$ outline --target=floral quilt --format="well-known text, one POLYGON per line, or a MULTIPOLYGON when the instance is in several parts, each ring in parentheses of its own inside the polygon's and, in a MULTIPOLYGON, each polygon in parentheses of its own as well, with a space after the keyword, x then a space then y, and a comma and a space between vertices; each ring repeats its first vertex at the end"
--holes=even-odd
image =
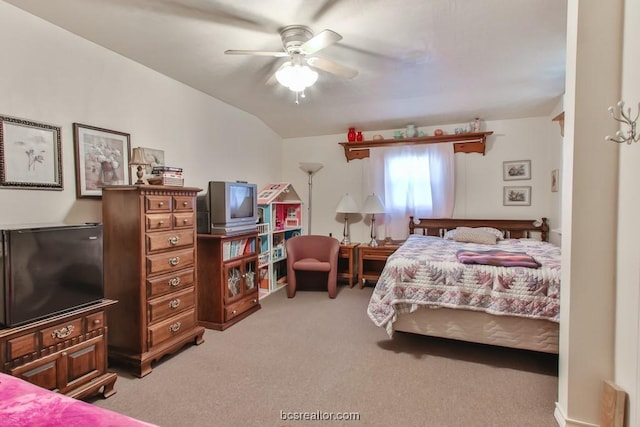
POLYGON ((385 327, 390 337, 393 332, 393 323, 399 314, 413 311, 422 306, 455 308, 482 311, 493 314, 524 317, 559 322, 561 265, 560 248, 550 243, 531 239, 502 239, 495 245, 456 242, 438 237, 410 235, 406 242, 393 254, 389 257, 374 290, 367 309, 368 315, 377 326, 385 327), (481 251, 490 249, 528 254, 540 264, 540 268, 512 267, 460 263, 455 255, 460 250, 481 251))

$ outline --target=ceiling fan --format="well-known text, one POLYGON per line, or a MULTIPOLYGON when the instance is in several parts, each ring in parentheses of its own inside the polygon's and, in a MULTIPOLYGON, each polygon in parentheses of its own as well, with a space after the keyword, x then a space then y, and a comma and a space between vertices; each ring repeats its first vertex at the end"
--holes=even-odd
POLYGON ((304 97, 304 89, 314 84, 317 79, 317 73, 308 67, 316 68, 344 78, 352 79, 358 75, 358 71, 325 58, 309 56, 341 40, 342 36, 332 30, 324 30, 314 36, 313 32, 308 27, 301 25, 291 25, 281 29, 280 34, 284 50, 280 51, 234 50, 226 50, 224 54, 233 55, 247 55, 281 57, 291 58, 279 68, 275 75, 276 79, 282 84, 304 97))

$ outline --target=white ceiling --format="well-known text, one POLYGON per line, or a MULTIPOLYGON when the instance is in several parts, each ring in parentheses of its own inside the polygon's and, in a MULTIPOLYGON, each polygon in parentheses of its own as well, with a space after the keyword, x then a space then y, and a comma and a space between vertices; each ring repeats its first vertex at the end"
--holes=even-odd
POLYGON ((486 120, 548 115, 564 91, 566 14, 567 0, 172 0, 4 0, 7 2, 258 117, 284 138, 342 133, 352 125, 363 131, 400 128, 411 122, 421 126, 466 122, 477 116, 486 120), (357 69, 360 75, 349 81, 321 71, 317 84, 306 91, 307 97, 296 106, 294 93, 269 79, 275 67, 287 59, 262 56, 232 56, 223 54, 228 49, 277 51, 282 49, 278 28, 295 24, 307 25, 316 33, 328 28, 344 36, 341 41, 320 51, 316 55, 357 69))

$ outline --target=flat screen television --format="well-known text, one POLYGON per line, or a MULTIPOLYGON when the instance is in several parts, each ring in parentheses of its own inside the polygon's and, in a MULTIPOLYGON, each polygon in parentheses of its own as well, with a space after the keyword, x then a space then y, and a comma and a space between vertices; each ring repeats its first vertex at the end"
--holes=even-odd
POLYGON ((223 234, 232 235, 255 230, 258 218, 257 199, 257 185, 241 181, 209 181, 205 193, 197 196, 197 227, 198 233, 211 234, 223 234))
POLYGON ((104 297, 103 282, 103 224, 88 224, 86 225, 65 225, 36 227, 20 226, 16 228, 4 227, 0 230, 0 327, 12 327, 41 319, 100 301, 104 297))

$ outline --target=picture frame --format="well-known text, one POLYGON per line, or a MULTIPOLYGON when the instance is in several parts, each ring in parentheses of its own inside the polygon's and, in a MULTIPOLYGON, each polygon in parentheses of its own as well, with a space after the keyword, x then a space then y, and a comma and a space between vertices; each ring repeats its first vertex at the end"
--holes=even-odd
POLYGON ((531 179, 531 160, 517 160, 515 161, 507 161, 503 162, 503 181, 520 180, 527 180, 531 179))
POLYGON ((0 115, 0 188, 47 190, 63 190, 61 129, 62 127, 14 117, 0 115))
POLYGON ((77 198, 102 198, 102 192, 101 187, 109 185, 127 185, 131 183, 131 177, 129 164, 131 152, 130 143, 130 134, 126 133, 78 123, 73 123, 74 137, 74 145, 76 160, 76 192, 77 198))
POLYGON ((531 206, 531 186, 504 186, 503 189, 503 206, 531 206))
POLYGON ((152 172, 153 167, 158 166, 165 166, 165 157, 164 150, 154 149, 155 148, 142 147, 143 151, 144 151, 146 160, 149 164, 145 166, 145 174, 149 176, 152 172))
POLYGON ((559 169, 555 169, 551 171, 551 191, 554 192, 558 192, 559 190, 559 169))

